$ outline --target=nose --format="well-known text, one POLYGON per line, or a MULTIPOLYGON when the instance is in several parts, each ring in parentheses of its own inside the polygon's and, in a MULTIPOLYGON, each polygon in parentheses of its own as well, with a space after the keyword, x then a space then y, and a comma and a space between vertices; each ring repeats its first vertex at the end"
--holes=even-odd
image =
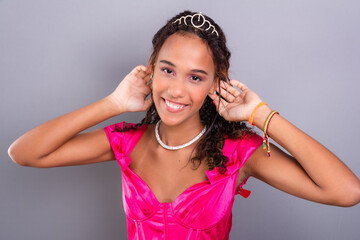
POLYGON ((171 84, 170 82, 168 89, 168 93, 171 94, 169 95, 175 98, 180 98, 185 96, 186 88, 185 90, 185 85, 183 79, 183 78, 178 77, 176 78, 171 80, 171 84))

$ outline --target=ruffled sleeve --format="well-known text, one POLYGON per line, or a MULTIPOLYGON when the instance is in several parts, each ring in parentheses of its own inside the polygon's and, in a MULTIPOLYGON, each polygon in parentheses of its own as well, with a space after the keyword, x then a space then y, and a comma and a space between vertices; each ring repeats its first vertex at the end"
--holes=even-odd
POLYGON ((119 156, 124 152, 122 148, 122 144, 125 133, 123 132, 122 131, 124 123, 125 122, 120 122, 122 123, 118 123, 111 125, 110 125, 104 128, 106 134, 112 149, 114 153, 116 159, 119 159, 119 156))
MULTIPOLYGON (((238 173, 239 169, 243 166, 252 153, 262 144, 262 139, 259 135, 255 134, 252 135, 246 132, 243 137, 236 139, 225 138, 224 146, 223 151, 224 156, 228 157, 229 161, 226 165, 227 171, 223 174, 219 174, 219 167, 217 167, 212 170, 207 170, 206 173, 208 177, 210 182, 213 184, 225 178, 232 176, 237 173, 238 173)), ((250 195, 250 191, 243 189, 242 187, 246 182, 248 178, 246 178, 236 190, 236 194, 239 194, 246 198, 250 195)))
POLYGON ((122 122, 111 125, 104 128, 106 134, 117 161, 121 167, 122 171, 126 170, 131 162, 131 158, 129 156, 130 153, 135 146, 141 135, 146 128, 146 126, 138 127, 140 128, 135 130, 131 129, 123 131, 124 125, 127 127, 136 126, 132 123, 128 123, 122 122))
MULTIPOLYGON (((259 135, 255 134, 254 135, 246 134, 239 142, 234 153, 233 158, 236 166, 237 164, 236 171, 237 171, 242 167, 254 151, 262 144, 263 140, 259 135)), ((247 181, 249 177, 247 177, 240 185, 236 190, 236 194, 238 194, 246 198, 250 195, 251 192, 249 190, 243 189, 243 186, 247 181)))

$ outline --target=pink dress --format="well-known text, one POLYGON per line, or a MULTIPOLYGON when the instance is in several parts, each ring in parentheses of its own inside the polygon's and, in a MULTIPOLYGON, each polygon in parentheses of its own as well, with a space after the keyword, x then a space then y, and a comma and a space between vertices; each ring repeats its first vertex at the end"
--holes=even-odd
POLYGON ((262 138, 257 135, 249 136, 244 139, 225 139, 223 150, 223 154, 229 158, 226 173, 223 175, 218 172, 218 168, 206 172, 208 180, 192 185, 178 196, 172 203, 163 203, 159 202, 147 184, 133 171, 129 167, 131 160, 129 155, 143 134, 147 127, 146 125, 135 130, 131 130, 124 133, 114 131, 115 127, 122 129, 124 122, 105 127, 104 129, 116 158, 121 168, 122 178, 122 192, 124 209, 127 219, 128 239, 146 240, 151 239, 178 239, 185 240, 194 239, 198 240, 203 239, 220 240, 229 239, 229 235, 232 225, 232 210, 235 194, 239 194, 246 197, 251 193, 242 188, 247 179, 236 190, 236 184, 239 170, 253 152, 262 142, 262 138))

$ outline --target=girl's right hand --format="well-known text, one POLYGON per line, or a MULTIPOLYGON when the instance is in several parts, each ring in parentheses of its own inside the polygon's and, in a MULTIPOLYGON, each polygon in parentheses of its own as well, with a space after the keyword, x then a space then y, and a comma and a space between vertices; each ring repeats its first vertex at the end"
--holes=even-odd
POLYGON ((132 70, 121 82, 115 90, 115 91, 108 96, 109 98, 114 104, 116 111, 120 114, 124 112, 132 112, 145 111, 151 106, 153 102, 151 94, 151 81, 150 72, 149 68, 143 65, 139 65, 132 70))

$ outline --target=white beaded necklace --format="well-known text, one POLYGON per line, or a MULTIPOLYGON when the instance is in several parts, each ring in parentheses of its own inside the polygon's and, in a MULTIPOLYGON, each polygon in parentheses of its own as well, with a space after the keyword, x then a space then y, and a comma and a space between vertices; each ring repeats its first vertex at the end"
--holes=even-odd
POLYGON ((204 134, 206 130, 206 125, 204 128, 195 138, 184 144, 176 146, 169 146, 163 143, 160 138, 158 130, 161 121, 160 119, 157 123, 155 128, 155 132, 156 138, 159 144, 166 149, 171 150, 176 150, 184 148, 190 145, 196 141, 204 134))

